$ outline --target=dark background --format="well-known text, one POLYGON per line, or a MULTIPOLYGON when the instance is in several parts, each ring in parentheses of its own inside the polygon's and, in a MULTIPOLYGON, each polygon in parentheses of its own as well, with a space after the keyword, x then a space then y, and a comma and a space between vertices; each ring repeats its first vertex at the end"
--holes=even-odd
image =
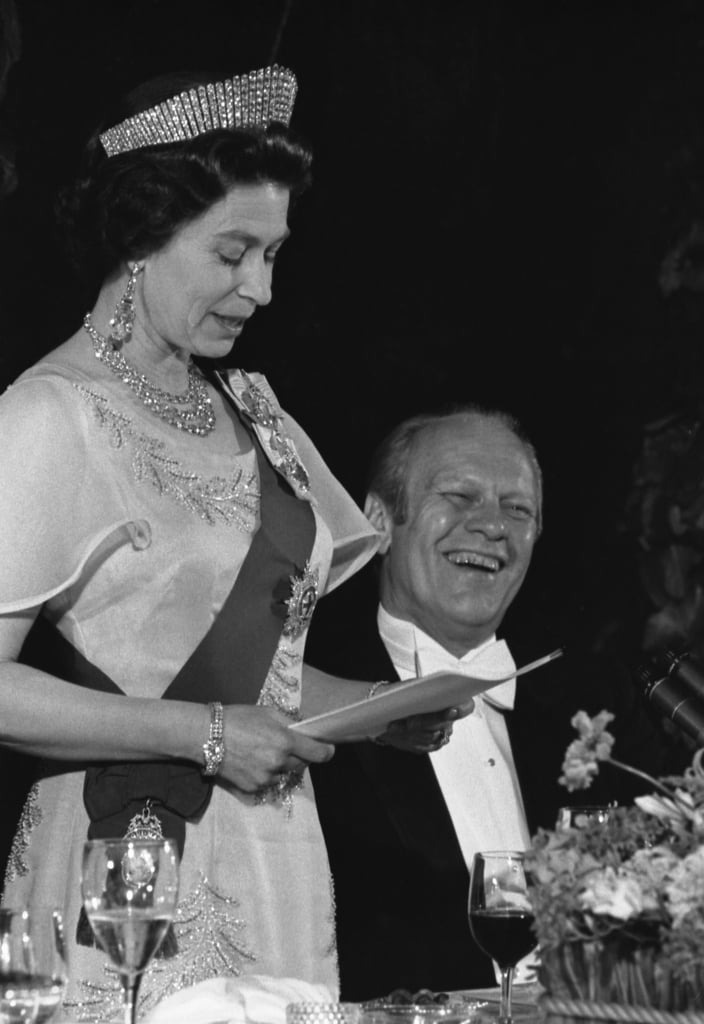
MULTIPOLYGON (((258 315, 237 344, 235 362, 265 371, 283 403, 312 435, 335 472, 360 501, 364 471, 373 443, 401 417, 451 401, 474 400, 506 407, 519 416, 534 439, 545 470, 545 528, 531 574, 510 615, 521 629, 577 627, 592 647, 638 658, 647 619, 656 606, 643 581, 639 510, 628 511, 645 425, 672 415, 699 419, 702 370, 702 319, 697 237, 678 255, 672 250, 703 218, 700 157, 704 114, 704 5, 698 0, 553 0, 234 0, 121 0, 17 0, 15 10, 22 50, 9 73, 2 111, 0 155, 14 161, 17 183, 0 205, 0 385, 74 332, 93 297, 71 276, 54 232, 52 204, 57 187, 73 173, 79 147, 108 101, 147 77, 178 68, 237 73, 277 60, 296 70, 300 88, 294 123, 315 145, 315 187, 298 209, 293 234, 277 265, 274 304, 258 315)), ((13 6, 2 0, 7 45, 13 6)))

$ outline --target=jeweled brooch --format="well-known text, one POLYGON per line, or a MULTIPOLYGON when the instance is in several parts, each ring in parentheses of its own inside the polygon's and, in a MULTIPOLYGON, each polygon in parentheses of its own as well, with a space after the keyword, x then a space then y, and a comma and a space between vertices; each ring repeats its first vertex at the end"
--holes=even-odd
POLYGON ((157 868, 153 853, 148 848, 139 846, 141 841, 164 840, 161 821, 153 811, 151 805, 151 800, 148 798, 141 812, 133 816, 124 837, 130 844, 122 858, 121 867, 122 878, 128 886, 138 889, 148 884, 154 876, 157 868))
POLYGON ((256 426, 271 433, 265 440, 274 457, 274 464, 300 491, 307 492, 310 486, 308 474, 297 454, 292 440, 283 428, 283 419, 282 415, 248 375, 242 371, 242 375, 248 386, 239 395, 244 411, 256 426))
POLYGON ((313 570, 307 561, 302 571, 290 577, 291 594, 286 603, 288 611, 286 620, 283 627, 283 635, 290 640, 296 640, 305 632, 311 620, 317 601, 319 592, 318 587, 319 576, 317 568, 313 570))

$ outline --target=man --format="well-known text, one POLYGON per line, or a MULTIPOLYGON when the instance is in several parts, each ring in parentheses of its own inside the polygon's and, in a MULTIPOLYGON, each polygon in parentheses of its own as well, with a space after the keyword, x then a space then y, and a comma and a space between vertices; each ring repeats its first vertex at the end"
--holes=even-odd
MULTIPOLYGON (((557 785, 564 750, 575 734, 568 720, 580 707, 592 714, 608 706, 629 736, 629 749, 617 748, 625 760, 646 766, 656 734, 627 678, 617 680, 581 657, 564 658, 521 679, 502 684, 475 701, 475 712, 445 727, 428 755, 407 752, 376 743, 339 744, 333 761, 313 772, 319 811, 328 846, 336 892, 342 999, 376 998, 396 988, 460 989, 495 984, 493 966, 472 941, 467 919, 468 873, 475 850, 524 848, 537 825, 553 827, 558 806, 571 802, 568 792, 557 785)), ((307 654, 312 663, 347 676, 394 680, 446 669, 481 676, 501 668, 508 677, 516 667, 507 646, 495 636, 525 577, 541 528, 542 480, 534 449, 508 414, 469 407, 447 415, 418 417, 401 424, 383 443, 374 460, 365 512, 382 537, 378 611, 361 597, 363 577, 346 585, 343 605, 322 601, 307 654)), ((603 773, 588 794, 589 803, 632 798, 629 782, 603 773)), ((409 725, 397 722, 398 740, 409 725)))

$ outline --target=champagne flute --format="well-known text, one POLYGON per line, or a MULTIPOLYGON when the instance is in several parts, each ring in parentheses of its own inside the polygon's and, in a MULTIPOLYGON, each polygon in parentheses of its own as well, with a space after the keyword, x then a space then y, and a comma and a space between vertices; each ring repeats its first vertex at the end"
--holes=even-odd
POLYGON ((469 905, 469 921, 472 934, 478 946, 499 965, 501 977, 501 994, 499 1016, 500 1024, 508 1024, 512 1021, 511 996, 513 975, 516 964, 536 946, 536 940, 533 930, 534 917, 528 897, 523 853, 515 851, 488 851, 475 854, 471 873, 469 905))
POLYGON ((175 842, 171 840, 105 839, 87 841, 84 847, 82 877, 82 894, 85 911, 99 946, 106 952, 119 972, 123 988, 124 1024, 137 1024, 137 997, 142 974, 159 948, 171 925, 177 904, 179 858, 175 842))
POLYGON ((35 984, 34 969, 34 959, 30 932, 28 911, 24 909, 2 908, 0 912, 0 1024, 34 1024, 37 1018, 38 1002, 38 990, 35 984))

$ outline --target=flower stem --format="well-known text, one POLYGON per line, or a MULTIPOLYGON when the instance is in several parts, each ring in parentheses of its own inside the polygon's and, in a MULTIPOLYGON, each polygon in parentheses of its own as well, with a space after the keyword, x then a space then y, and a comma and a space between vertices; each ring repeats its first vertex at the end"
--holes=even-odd
POLYGON ((676 803, 678 802, 677 796, 666 786, 656 779, 647 773, 633 767, 614 758, 609 757, 605 759, 605 763, 609 763, 621 769, 645 780, 659 790, 676 803))

